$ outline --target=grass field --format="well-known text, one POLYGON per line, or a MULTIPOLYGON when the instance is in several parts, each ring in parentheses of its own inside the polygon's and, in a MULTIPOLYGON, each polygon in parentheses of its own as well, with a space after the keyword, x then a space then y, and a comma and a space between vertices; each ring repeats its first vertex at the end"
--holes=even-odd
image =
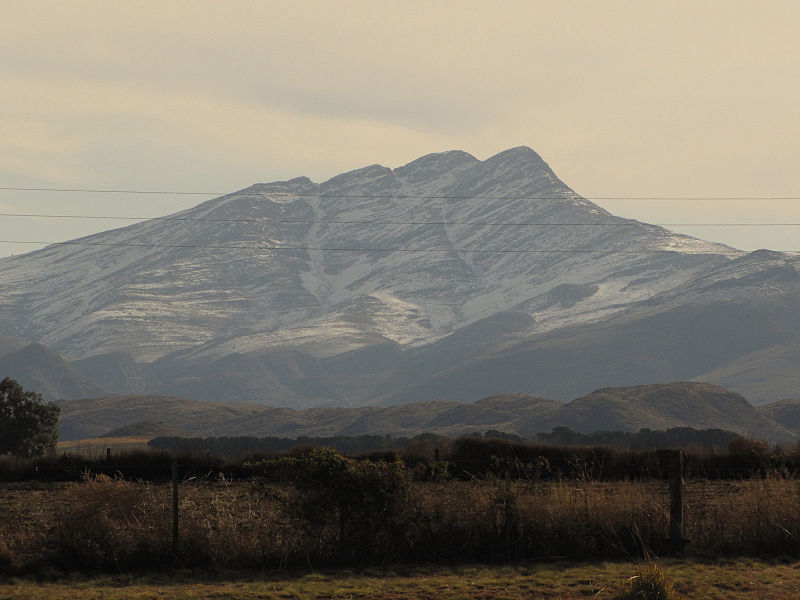
MULTIPOLYGON (((405 567, 394 569, 344 570, 286 574, 220 574, 215 576, 187 573, 140 578, 127 576, 81 579, 45 583, 22 579, 0 582, 0 599, 97 599, 190 598, 245 599, 255 598, 280 600, 317 598, 394 600, 423 598, 432 600, 459 599, 582 599, 593 598, 610 600, 642 566, 631 562, 606 562, 593 564, 559 563, 535 563, 498 567, 476 566, 443 568, 405 567)), ((684 561, 669 559, 658 562, 673 584, 679 598, 721 600, 757 599, 762 600, 795 599, 800 596, 800 563, 767 562, 756 560, 713 562, 684 561)))
POLYGON ((94 438, 90 439, 58 442, 57 447, 57 452, 77 455, 92 459, 105 456, 108 448, 110 448, 113 455, 134 450, 144 450, 148 449, 147 442, 151 439, 148 437, 117 437, 113 438, 94 438))

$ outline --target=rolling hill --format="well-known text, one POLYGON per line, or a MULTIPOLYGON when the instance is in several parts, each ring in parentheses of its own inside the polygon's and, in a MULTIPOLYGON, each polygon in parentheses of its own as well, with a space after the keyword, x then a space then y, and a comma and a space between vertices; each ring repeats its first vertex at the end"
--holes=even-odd
POLYGON ((83 439, 104 435, 111 430, 124 431, 135 430, 141 422, 156 423, 163 430, 176 430, 193 437, 246 436, 267 437, 387 435, 410 436, 427 432, 450 436, 495 430, 527 436, 565 426, 580 433, 604 430, 637 431, 642 428, 667 429, 676 427, 715 428, 774 441, 794 441, 798 435, 760 412, 739 395, 715 386, 690 382, 604 389, 566 403, 518 394, 489 397, 473 403, 429 402, 383 407, 336 407, 299 410, 251 404, 201 402, 168 397, 136 396, 58 402, 63 413, 59 425, 62 439, 83 439))

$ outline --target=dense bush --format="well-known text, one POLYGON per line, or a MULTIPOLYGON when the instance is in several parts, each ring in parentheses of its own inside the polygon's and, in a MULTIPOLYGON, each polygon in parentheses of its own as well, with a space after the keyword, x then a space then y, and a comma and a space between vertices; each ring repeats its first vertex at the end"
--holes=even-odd
POLYGON ((52 543, 50 547, 54 562, 65 569, 114 570, 152 568, 162 564, 169 564, 171 520, 169 509, 150 484, 137 484, 103 475, 85 476, 82 484, 72 484, 63 491, 63 506, 52 532, 52 543))
POLYGON ((306 539, 316 546, 315 550, 324 562, 351 564, 365 562, 387 562, 397 558, 402 553, 403 533, 409 527, 410 479, 402 462, 352 461, 328 449, 316 449, 305 456, 294 482, 297 492, 297 498, 293 506, 294 515, 306 539))

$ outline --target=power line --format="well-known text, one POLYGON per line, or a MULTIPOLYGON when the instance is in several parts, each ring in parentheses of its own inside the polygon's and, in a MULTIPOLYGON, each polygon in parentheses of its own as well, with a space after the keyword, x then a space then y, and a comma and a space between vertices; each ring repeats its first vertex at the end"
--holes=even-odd
MULTIPOLYGON (((62 242, 6 240, 0 240, 0 243, 15 244, 29 244, 57 246, 98 246, 103 247, 195 249, 215 249, 261 251, 310 251, 376 253, 465 253, 488 254, 618 254, 647 255, 660 252, 675 252, 675 249, 659 248, 646 251, 642 250, 598 249, 508 249, 426 248, 419 249, 409 248, 332 247, 264 245, 258 242, 250 242, 238 245, 188 244, 165 244, 145 243, 68 241, 62 242)), ((715 251, 703 251, 702 254, 716 254, 725 255, 735 253, 747 253, 747 251, 734 249, 715 251)))
POLYGON ((158 190, 135 190, 113 189, 77 188, 31 187, 0 186, 0 190, 5 191, 24 191, 47 192, 71 192, 94 193, 123 194, 146 194, 169 195, 225 195, 225 193, 192 191, 158 190))
POLYGON ((76 188, 33 187, 0 186, 0 191, 66 192, 121 194, 170 195, 196 195, 221 197, 271 195, 304 198, 302 197, 370 199, 420 199, 505 200, 567 200, 577 198, 593 201, 611 200, 696 201, 727 201, 800 200, 800 196, 631 196, 605 196, 585 197, 567 193, 557 196, 488 196, 466 195, 406 195, 384 194, 340 194, 323 192, 319 193, 297 193, 278 190, 233 192, 158 190, 76 188))
POLYGON ((800 222, 796 223, 754 223, 750 222, 728 223, 648 223, 627 219, 616 222, 585 223, 575 222, 502 222, 480 221, 399 221, 377 220, 322 220, 312 219, 230 218, 181 217, 165 216, 161 217, 67 214, 27 213, 0 213, 0 217, 23 218, 72 219, 99 220, 151 221, 198 222, 227 223, 243 223, 312 224, 382 225, 452 226, 523 226, 527 227, 542 226, 581 226, 604 227, 630 226, 689 227, 755 227, 800 226, 800 222))

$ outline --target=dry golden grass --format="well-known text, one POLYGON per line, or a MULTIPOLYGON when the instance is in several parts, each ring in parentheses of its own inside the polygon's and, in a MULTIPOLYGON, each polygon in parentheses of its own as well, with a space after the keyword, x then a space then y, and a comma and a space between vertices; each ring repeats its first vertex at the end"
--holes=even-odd
POLYGON ((518 483, 451 482, 418 486, 416 490, 420 506, 420 515, 416 520, 428 539, 424 547, 441 549, 441 555, 426 557, 430 560, 458 560, 458 556, 477 557, 482 560, 509 560, 531 557, 549 558, 603 556, 611 558, 646 555, 654 540, 663 540, 668 527, 666 485, 659 483, 600 482, 518 483))
MULTIPOLYGON (((556 562, 496 567, 482 566, 427 568, 420 567, 295 573, 235 574, 219 575, 215 578, 189 573, 178 573, 168 577, 146 577, 120 576, 45 583, 22 579, 0 582, 0 598, 40 600, 58 598, 67 600, 90 599, 114 600, 152 598, 210 598, 283 600, 311 598, 397 600, 402 598, 506 600, 517 599, 567 600, 584 599, 611 600, 626 588, 627 580, 641 571, 643 565, 627 562, 585 564, 556 562)), ((788 600, 797 598, 800 587, 800 563, 777 563, 752 560, 704 563, 674 560, 659 560, 659 565, 668 579, 673 582, 677 598, 697 600, 788 600)))
POLYGON ((42 548, 46 546, 48 534, 55 522, 55 515, 64 508, 65 497, 63 492, 68 484, 56 483, 26 483, 0 483, 0 513, 3 517, 0 521, 0 576, 6 570, 13 570, 35 562, 41 558, 42 548))
POLYGON ((689 485, 685 497, 685 535, 692 541, 692 551, 706 556, 741 555, 761 556, 770 555, 797 556, 800 551, 800 480, 775 476, 738 482, 694 483, 689 485))
POLYGON ((135 450, 148 450, 147 442, 151 441, 149 437, 117 437, 113 438, 93 438, 81 440, 63 441, 58 442, 57 447, 57 453, 64 453, 73 454, 93 459, 105 456, 107 447, 111 449, 112 454, 118 454, 135 450))
MULTIPOLYGON (((480 481, 413 484, 410 497, 397 516, 398 529, 383 530, 385 546, 365 548, 350 559, 342 560, 341 531, 335 511, 310 529, 297 510, 298 491, 287 485, 255 484, 251 482, 182 482, 180 496, 181 552, 177 558, 171 554, 171 494, 169 484, 134 483, 100 476, 75 484, 1 484, 0 493, 0 573, 36 573, 82 571, 167 572, 172 568, 199 567, 215 570, 300 568, 359 564, 496 562, 573 559, 627 559, 667 555, 668 496, 665 483, 527 482, 480 481)), ((689 556, 718 558, 727 556, 800 557, 800 481, 776 477, 742 482, 691 484, 687 491, 685 517, 689 556)))

